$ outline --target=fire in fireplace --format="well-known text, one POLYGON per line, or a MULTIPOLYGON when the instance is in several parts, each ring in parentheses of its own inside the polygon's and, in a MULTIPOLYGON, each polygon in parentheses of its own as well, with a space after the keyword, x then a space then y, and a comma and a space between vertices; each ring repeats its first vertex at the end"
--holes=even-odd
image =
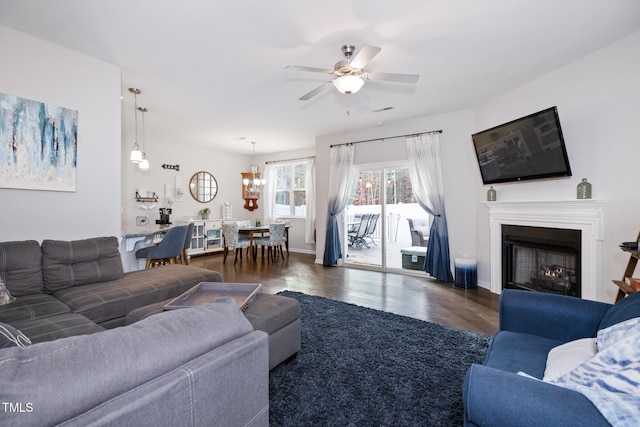
POLYGON ((502 225, 503 288, 523 289, 581 297, 580 251, 581 247, 581 230, 576 230, 508 225, 502 225))

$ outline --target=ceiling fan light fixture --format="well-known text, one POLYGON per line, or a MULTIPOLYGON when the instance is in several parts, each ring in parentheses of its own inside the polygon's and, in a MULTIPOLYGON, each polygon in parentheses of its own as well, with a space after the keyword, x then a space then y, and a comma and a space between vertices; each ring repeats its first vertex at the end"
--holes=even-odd
POLYGON ((362 87, 364 83, 364 81, 361 77, 357 76, 349 75, 344 75, 333 80, 333 83, 337 90, 344 94, 348 95, 357 93, 362 87))

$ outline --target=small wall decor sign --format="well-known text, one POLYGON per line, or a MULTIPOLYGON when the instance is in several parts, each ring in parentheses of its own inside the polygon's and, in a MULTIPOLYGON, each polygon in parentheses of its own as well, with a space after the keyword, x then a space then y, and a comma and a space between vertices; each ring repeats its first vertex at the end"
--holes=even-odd
POLYGON ((163 164, 162 167, 164 169, 168 169, 178 171, 180 170, 180 166, 176 164, 176 165, 163 164))
POLYGON ((77 162, 77 141, 78 111, 54 105, 0 93, 0 187, 7 188, 75 192, 76 188, 77 162))

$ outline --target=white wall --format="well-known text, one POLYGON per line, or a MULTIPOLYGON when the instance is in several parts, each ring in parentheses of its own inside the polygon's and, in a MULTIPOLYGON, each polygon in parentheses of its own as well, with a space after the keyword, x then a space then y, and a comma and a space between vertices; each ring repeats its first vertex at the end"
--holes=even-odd
POLYGON ((0 92, 7 94, 78 110, 78 137, 77 192, 63 192, 26 190, 0 188, 1 207, 0 212, 0 241, 33 239, 39 241, 46 239, 68 240, 107 235, 119 236, 120 230, 120 69, 115 66, 10 29, 0 26, 0 55, 2 66, 0 74, 0 92))
MULTIPOLYGON (((453 272, 453 259, 463 254, 475 256, 475 222, 468 219, 475 217, 478 206, 476 195, 477 167, 470 137, 474 127, 474 114, 472 109, 458 112, 414 119, 386 124, 382 127, 373 127, 346 133, 320 136, 316 137, 317 185, 317 229, 316 262, 322 263, 326 231, 329 174, 319 171, 329 171, 329 161, 330 145, 368 139, 390 137, 439 129, 444 131, 440 135, 445 203, 450 239, 450 252, 453 272)), ((403 137, 355 145, 354 163, 358 164, 391 162, 406 159, 406 150, 403 137)))
MULTIPOLYGON (((123 177, 122 204, 123 208, 122 221, 123 233, 145 233, 158 228, 154 221, 159 218, 159 207, 172 207, 173 223, 190 217, 197 218, 197 212, 206 206, 211 210, 210 218, 222 218, 222 207, 224 202, 231 202, 233 218, 254 221, 258 218, 264 219, 262 200, 258 200, 258 209, 251 212, 243 208, 244 202, 241 196, 241 172, 249 172, 252 161, 252 156, 241 155, 215 151, 208 148, 181 150, 178 142, 146 137, 146 154, 150 164, 149 171, 142 171, 128 160, 132 146, 134 127, 123 126, 122 142, 122 173, 123 177), (208 203, 201 203, 192 198, 188 189, 189 179, 198 171, 209 171, 217 180, 218 192, 214 200, 208 203), (159 202, 153 210, 140 209, 141 203, 135 201, 135 192, 137 188, 155 191, 159 197, 159 202), (165 185, 175 186, 175 176, 180 177, 184 194, 181 200, 168 205, 165 196, 165 185), (146 216, 151 223, 147 226, 136 226, 136 216, 146 216), (162 169, 161 164, 179 165, 181 170, 162 169)), ((304 243, 305 221, 300 219, 291 219, 291 228, 289 232, 289 247, 291 252, 315 253, 315 246, 304 243)), ((263 172, 266 161, 274 161, 313 156, 315 149, 306 149, 260 156, 256 156, 255 162, 263 172)), ((146 113, 145 125, 148 130, 152 127, 153 106, 147 106, 150 111, 146 113)), ((133 109, 126 106, 123 115, 123 121, 133 121, 133 109)), ((144 91, 137 104, 143 105, 144 91)))
MULTIPOLYGON (((123 188, 122 206, 123 204, 122 225, 124 233, 146 232, 156 228, 155 220, 159 218, 159 207, 172 207, 174 225, 180 219, 199 218, 198 211, 206 207, 210 209, 210 218, 222 218, 222 207, 224 202, 230 202, 232 206, 232 214, 235 219, 254 219, 260 215, 258 211, 250 212, 243 208, 244 201, 241 196, 241 171, 248 171, 251 163, 247 156, 214 151, 206 148, 198 149, 190 147, 187 151, 180 149, 180 144, 175 142, 146 138, 146 152, 151 168, 147 171, 140 171, 137 166, 129 161, 129 155, 133 141, 132 136, 123 135, 123 154, 122 158, 123 188), (189 182, 192 176, 199 171, 208 171, 216 178, 218 189, 217 195, 211 202, 201 203, 195 200, 189 192, 189 182), (141 203, 135 201, 135 193, 137 188, 155 191, 159 197, 159 202, 153 210, 140 209, 141 203), (181 199, 169 206, 165 196, 165 185, 175 186, 175 177, 179 177, 184 194, 181 199), (136 226, 136 216, 148 216, 150 224, 146 227, 136 226), (161 168, 163 164, 179 165, 179 171, 161 168)), ((148 106, 150 110, 146 115, 152 115, 153 106, 148 106)))
MULTIPOLYGON (((572 178, 495 185, 499 200, 570 200, 576 198, 576 186, 584 176, 593 184, 593 198, 607 201, 605 212, 605 238, 602 245, 603 269, 599 280, 598 299, 613 303, 617 289, 610 280, 621 278, 628 258, 618 247, 619 242, 634 240, 640 228, 640 200, 637 182, 640 157, 640 138, 637 124, 640 118, 640 34, 636 33, 552 73, 487 103, 476 109, 476 132, 555 105, 558 109, 573 174, 572 178)), ((477 252, 480 256, 478 273, 480 284, 488 287, 490 279, 490 238, 488 224, 488 209, 483 206, 478 208, 477 223, 477 252)), ((473 180, 476 184, 476 205, 486 198, 487 187, 482 185, 477 165, 473 171, 473 180)))

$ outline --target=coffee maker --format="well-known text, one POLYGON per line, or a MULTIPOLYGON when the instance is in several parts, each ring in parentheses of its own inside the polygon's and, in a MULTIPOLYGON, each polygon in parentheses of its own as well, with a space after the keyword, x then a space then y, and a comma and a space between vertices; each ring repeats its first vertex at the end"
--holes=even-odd
POLYGON ((161 208, 159 209, 160 215, 160 219, 155 221, 158 225, 165 226, 170 225, 172 224, 171 219, 172 209, 170 208, 161 208))

